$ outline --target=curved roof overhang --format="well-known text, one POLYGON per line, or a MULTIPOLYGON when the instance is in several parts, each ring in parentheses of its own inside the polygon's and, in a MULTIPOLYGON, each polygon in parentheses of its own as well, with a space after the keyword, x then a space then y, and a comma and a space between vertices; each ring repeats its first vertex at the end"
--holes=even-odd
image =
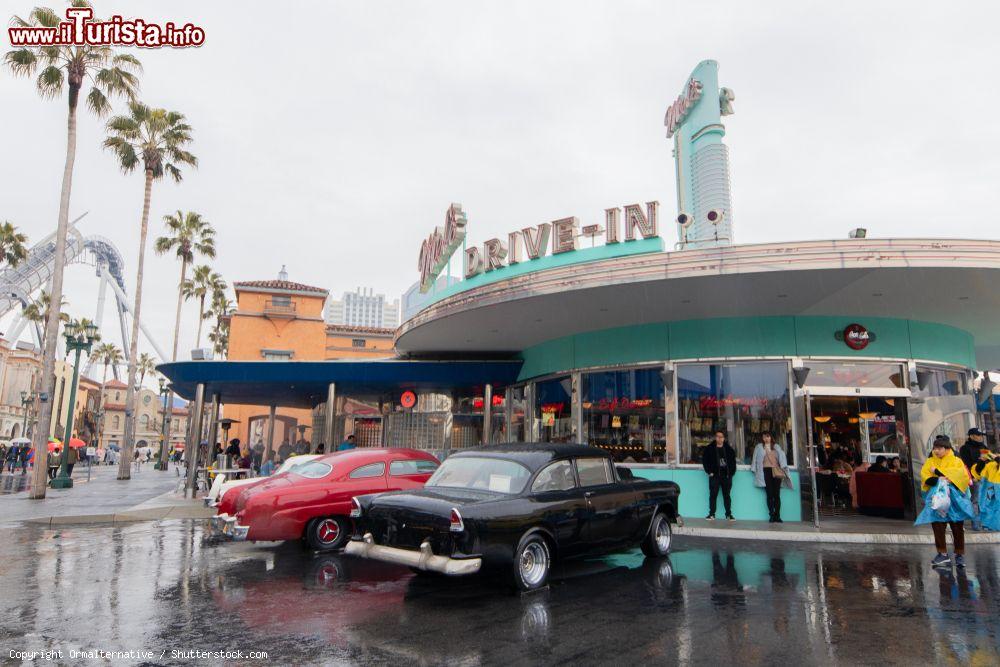
POLYGON ((331 361, 192 361, 165 363, 156 368, 170 380, 174 392, 189 400, 194 400, 197 384, 205 384, 205 401, 218 394, 222 403, 230 403, 310 408, 326 400, 329 384, 334 383, 338 394, 351 396, 395 392, 411 389, 416 391, 451 390, 458 388, 478 388, 487 383, 502 387, 516 381, 521 361, 430 361, 389 359, 385 360, 331 361))
POLYGON ((773 244, 758 244, 649 254, 584 263, 530 273, 464 291, 435 302, 401 325, 395 342, 398 352, 415 356, 448 353, 515 353, 548 340, 579 333, 639 324, 726 317, 781 316, 864 316, 921 320, 958 327, 974 335, 979 366, 1000 369, 1000 241, 939 239, 853 239, 773 244))

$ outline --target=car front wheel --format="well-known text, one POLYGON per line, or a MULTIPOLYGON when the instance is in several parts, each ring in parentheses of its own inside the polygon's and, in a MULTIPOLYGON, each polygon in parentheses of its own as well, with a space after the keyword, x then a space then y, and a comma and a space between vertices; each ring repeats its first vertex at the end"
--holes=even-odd
POLYGON ((331 551, 343 547, 350 537, 350 530, 346 519, 339 517, 322 517, 313 520, 307 526, 305 538, 309 547, 317 551, 331 551))
POLYGON ((523 536, 514 554, 513 577, 515 588, 520 591, 530 591, 539 589, 545 586, 551 569, 551 552, 548 544, 542 535, 536 533, 523 536))
POLYGON ((648 533, 643 540, 641 547, 644 554, 649 557, 663 557, 668 555, 670 550, 672 539, 672 531, 670 523, 667 517, 662 513, 658 512, 654 517, 648 533))

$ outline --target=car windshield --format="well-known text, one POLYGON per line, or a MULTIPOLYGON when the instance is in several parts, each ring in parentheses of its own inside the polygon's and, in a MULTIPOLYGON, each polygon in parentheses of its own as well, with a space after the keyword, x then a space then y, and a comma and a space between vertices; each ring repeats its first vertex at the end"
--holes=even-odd
POLYGON ((329 464, 314 460, 294 466, 290 471, 301 476, 312 479, 316 479, 326 476, 333 468, 329 464))
POLYGON ((522 491, 530 476, 529 470, 518 463, 506 460, 482 457, 456 457, 447 459, 437 470, 426 483, 426 487, 442 487, 481 490, 513 495, 522 491))

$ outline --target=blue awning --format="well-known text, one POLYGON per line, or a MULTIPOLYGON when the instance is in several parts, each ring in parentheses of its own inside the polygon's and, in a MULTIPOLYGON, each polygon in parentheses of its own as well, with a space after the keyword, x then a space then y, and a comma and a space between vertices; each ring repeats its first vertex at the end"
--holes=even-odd
POLYGON ((329 383, 335 383, 339 395, 383 394, 411 390, 417 391, 475 389, 489 383, 497 387, 504 387, 516 381, 522 362, 518 360, 482 361, 398 360, 295 361, 190 361, 166 363, 156 368, 170 380, 175 392, 185 399, 193 400, 198 384, 205 384, 205 401, 219 393, 222 403, 235 403, 310 408, 326 400, 329 383))

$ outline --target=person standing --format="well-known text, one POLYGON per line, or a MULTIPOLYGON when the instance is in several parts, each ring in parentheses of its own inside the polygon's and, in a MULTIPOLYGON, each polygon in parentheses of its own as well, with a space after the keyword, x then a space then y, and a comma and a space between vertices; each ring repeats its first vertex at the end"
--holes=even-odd
MULTIPOLYGON (((985 437, 985 433, 976 427, 968 429, 966 441, 959 450, 958 456, 971 474, 974 467, 979 460, 983 449, 986 448, 985 437)), ((977 480, 973 479, 971 494, 975 515, 972 522, 972 530, 979 531, 981 527, 979 517, 978 497, 977 480)))
POLYGON ((286 440, 279 446, 278 453, 280 460, 284 461, 288 459, 294 452, 292 447, 286 440))
POLYGON ((337 451, 344 451, 354 449, 356 448, 355 440, 355 436, 352 434, 347 436, 346 440, 337 447, 337 451))
POLYGON ((924 493, 924 508, 917 517, 915 525, 931 524, 937 553, 931 564, 935 567, 949 567, 953 559, 948 555, 946 540, 947 525, 951 527, 954 544, 954 563, 957 568, 964 568, 964 521, 974 518, 970 492, 970 475, 963 462, 952 450, 950 439, 944 435, 938 435, 933 443, 931 452, 921 469, 921 489, 924 493), (941 485, 947 485, 948 506, 944 512, 934 508, 932 500, 941 485))
POLYGON ((79 449, 68 445, 69 448, 67 452, 67 476, 71 477, 72 475, 75 464, 79 461, 79 449))
POLYGON ((709 513, 706 519, 711 521, 715 519, 718 494, 721 489, 726 518, 731 521, 735 520, 732 513, 731 500, 732 481, 736 468, 736 458, 735 451, 725 438, 725 433, 717 430, 714 435, 714 442, 709 444, 702 452, 702 462, 703 468, 708 476, 709 492, 709 513))
POLYGON ((780 491, 783 484, 790 487, 791 483, 786 456, 779 444, 774 442, 771 433, 761 433, 762 442, 756 445, 752 458, 751 469, 754 475, 754 482, 756 486, 765 489, 767 509, 769 514, 769 523, 782 523, 780 512, 781 508, 780 491))

